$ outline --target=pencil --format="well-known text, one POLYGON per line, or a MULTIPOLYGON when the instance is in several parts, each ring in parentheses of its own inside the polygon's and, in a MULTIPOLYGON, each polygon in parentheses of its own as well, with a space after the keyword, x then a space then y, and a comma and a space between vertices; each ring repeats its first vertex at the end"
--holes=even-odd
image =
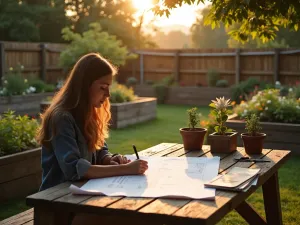
POLYGON ((132 145, 137 158, 138 160, 139 158, 139 156, 137 151, 135 145, 132 145))

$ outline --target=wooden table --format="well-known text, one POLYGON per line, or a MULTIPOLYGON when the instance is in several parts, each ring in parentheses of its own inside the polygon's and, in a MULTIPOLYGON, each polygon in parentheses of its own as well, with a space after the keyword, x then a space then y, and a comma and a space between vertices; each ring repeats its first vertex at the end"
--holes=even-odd
MULTIPOLYGON (((173 224, 195 224, 199 225, 206 224, 215 224, 223 218, 228 213, 234 209, 250 224, 258 225, 263 224, 279 225, 283 224, 280 200, 278 178, 278 169, 286 162, 290 155, 290 151, 264 149, 261 155, 251 156, 254 158, 262 158, 271 160, 271 162, 258 163, 248 162, 237 162, 234 158, 247 155, 243 148, 238 148, 238 150, 230 154, 211 153, 209 146, 203 146, 203 150, 199 151, 188 151, 184 149, 182 144, 170 143, 162 143, 140 152, 140 155, 149 156, 176 157, 208 157, 219 156, 221 157, 219 173, 224 173, 229 169, 236 166, 243 167, 260 168, 262 173, 259 179, 257 186, 253 186, 246 192, 241 193, 217 190, 215 201, 201 200, 185 200, 142 198, 112 197, 100 196, 88 196, 72 195, 69 190, 70 183, 67 182, 46 190, 27 197, 27 204, 34 207, 34 224, 47 224, 49 225, 68 224, 61 219, 72 213, 94 213, 113 220, 112 224, 173 224), (262 185, 266 216, 266 221, 260 216, 256 212, 246 201, 247 198, 262 185)), ((83 182, 74 184, 82 185, 83 182)))

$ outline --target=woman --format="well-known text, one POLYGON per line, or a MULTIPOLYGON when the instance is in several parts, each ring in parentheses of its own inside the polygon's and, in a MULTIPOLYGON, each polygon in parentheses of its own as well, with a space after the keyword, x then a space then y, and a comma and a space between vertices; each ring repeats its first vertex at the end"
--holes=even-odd
POLYGON ((41 117, 42 121, 37 137, 38 142, 42 145, 42 166, 43 172, 40 190, 44 190, 66 181, 71 181, 120 175, 126 175, 143 174, 148 168, 147 162, 142 160, 136 160, 131 162, 121 155, 112 155, 108 150, 105 140, 108 136, 108 127, 111 116, 110 111, 109 94, 109 89, 116 71, 110 63, 98 54, 92 53, 81 57, 72 70, 66 82, 53 99, 51 104, 41 117))

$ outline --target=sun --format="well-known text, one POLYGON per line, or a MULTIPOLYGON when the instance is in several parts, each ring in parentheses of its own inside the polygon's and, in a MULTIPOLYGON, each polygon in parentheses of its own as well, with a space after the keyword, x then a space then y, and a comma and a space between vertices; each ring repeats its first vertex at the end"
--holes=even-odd
POLYGON ((152 0, 132 0, 134 7, 139 11, 143 11, 151 9, 153 6, 152 0))

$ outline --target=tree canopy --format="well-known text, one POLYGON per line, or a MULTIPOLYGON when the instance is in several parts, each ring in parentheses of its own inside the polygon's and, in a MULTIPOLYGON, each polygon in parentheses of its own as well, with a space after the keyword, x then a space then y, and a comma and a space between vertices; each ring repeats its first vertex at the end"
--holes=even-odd
POLYGON ((208 0, 210 1, 202 0, 155 0, 156 4, 153 10, 156 14, 169 16, 170 10, 181 6, 185 3, 190 5, 195 4, 199 4, 209 2, 211 3, 211 9, 205 23, 212 25, 212 28, 219 26, 221 22, 227 27, 235 23, 241 24, 240 28, 231 31, 230 34, 234 38, 243 42, 248 41, 250 37, 260 39, 264 42, 275 39, 276 33, 279 29, 279 27, 283 27, 295 30, 297 30, 300 23, 300 1, 288 0, 242 0, 238 1, 234 0, 208 0))

